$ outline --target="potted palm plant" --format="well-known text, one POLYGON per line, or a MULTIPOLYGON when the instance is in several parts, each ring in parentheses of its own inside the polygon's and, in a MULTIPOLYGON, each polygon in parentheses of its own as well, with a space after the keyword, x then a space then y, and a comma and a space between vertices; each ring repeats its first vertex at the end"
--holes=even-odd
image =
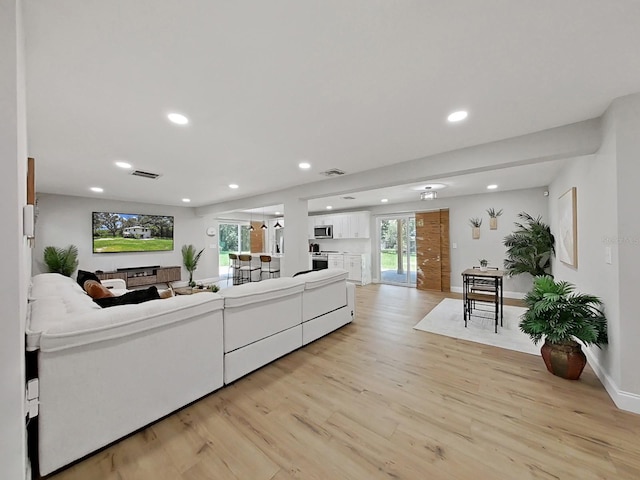
POLYGON ((506 253, 507 258, 504 262, 505 270, 511 276, 529 272, 532 276, 547 275, 551 273, 551 257, 555 254, 554 241, 549 225, 543 223, 540 216, 536 218, 522 211, 518 216, 524 223, 515 223, 517 229, 512 233, 504 238, 503 243, 507 248, 506 253))
POLYGON ((540 350, 548 371, 563 378, 575 380, 579 378, 586 363, 586 358, 577 340, 588 346, 593 345, 600 347, 608 342, 606 317, 601 309, 603 303, 597 296, 575 292, 575 286, 565 281, 556 281, 550 276, 535 277, 533 288, 524 298, 528 309, 520 318, 520 330, 529 336, 536 345, 544 338, 544 344, 540 350))
POLYGON ((193 288, 196 284, 193 280, 193 272, 197 269, 197 265, 202 254, 205 249, 201 249, 197 254, 194 245, 188 244, 190 245, 183 245, 181 250, 183 259, 183 263, 185 267, 189 273, 189 286, 193 288))
POLYGON ((65 248, 50 246, 45 247, 43 254, 45 263, 50 273, 58 273, 70 277, 77 268, 79 263, 78 258, 78 248, 74 245, 70 245, 65 248))

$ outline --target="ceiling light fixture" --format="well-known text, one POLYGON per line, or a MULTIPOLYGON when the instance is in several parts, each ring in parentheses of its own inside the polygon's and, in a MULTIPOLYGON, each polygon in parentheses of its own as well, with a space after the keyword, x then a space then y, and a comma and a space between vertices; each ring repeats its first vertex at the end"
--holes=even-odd
POLYGON ((234 183, 228 185, 228 187, 232 189, 238 189, 239 187, 239 185, 237 184, 232 184, 234 183))
POLYGON ((262 210, 263 218, 263 222, 261 226, 262 231, 263 230, 267 230, 268 227, 266 225, 264 215, 264 206, 262 210))
POLYGON ((274 228, 277 229, 283 228, 281 227, 283 226, 279 223, 278 219, 274 225, 274 228))
POLYGON ((90 190, 97 193, 101 193, 105 190, 103 188, 99 187, 91 187, 90 190))
POLYGON ((461 111, 457 111, 450 114, 447 118, 449 122, 458 122, 463 120, 467 118, 469 112, 462 110, 461 111))
POLYGON ((125 169, 131 169, 132 167, 132 165, 126 162, 120 161, 118 161, 114 164, 120 168, 125 169))
POLYGON ((381 203, 387 203, 388 201, 388 199, 387 198, 383 198, 382 200, 381 198, 381 203))
POLYGON ((311 168, 311 167, 310 163, 306 162, 302 162, 298 165, 300 169, 306 170, 311 168))
POLYGON ((277 211, 276 210, 275 215, 281 215, 281 212, 277 211))
POLYGON ((187 117, 181 114, 177 113, 171 113, 167 115, 167 116, 170 121, 175 124, 181 125, 185 125, 189 123, 189 121, 187 117))
POLYGON ((182 202, 186 203, 190 203, 191 201, 192 200, 188 198, 184 198, 183 197, 182 202))
POLYGON ((431 187, 425 187, 425 191, 421 192, 420 196, 420 200, 433 200, 437 198, 437 192, 432 190, 431 191, 431 187))
POLYGON ((493 190, 498 188, 498 185, 496 184, 492 184, 485 187, 488 189, 493 190))
POLYGON ((327 211, 328 210, 331 210, 333 207, 329 205, 330 206, 326 206, 327 211))
POLYGON ((251 232, 255 231, 255 229, 253 225, 252 218, 252 213, 250 210, 250 224, 249 231, 251 232))

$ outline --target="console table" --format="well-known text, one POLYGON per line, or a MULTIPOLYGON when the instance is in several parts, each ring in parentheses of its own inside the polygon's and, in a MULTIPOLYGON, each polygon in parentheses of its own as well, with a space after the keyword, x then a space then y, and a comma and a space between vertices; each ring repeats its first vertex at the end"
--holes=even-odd
POLYGON ((115 271, 96 273, 96 275, 100 280, 117 279, 125 280, 127 288, 164 283, 168 283, 181 280, 181 266, 175 266, 163 267, 157 266, 141 267, 120 268, 115 271))

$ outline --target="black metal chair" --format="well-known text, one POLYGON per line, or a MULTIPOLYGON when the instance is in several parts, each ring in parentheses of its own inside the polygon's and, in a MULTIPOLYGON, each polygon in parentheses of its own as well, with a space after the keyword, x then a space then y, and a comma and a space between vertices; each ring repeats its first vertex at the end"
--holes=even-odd
POLYGON ((240 272, 239 268, 240 268, 239 262, 238 255, 234 253, 229 253, 229 271, 227 275, 227 286, 229 278, 233 275, 233 285, 238 285, 240 277, 240 272), (233 273, 230 271, 233 270, 233 273))
POLYGON ((470 275, 463 275, 463 302, 465 329, 467 326, 467 322, 474 313, 477 308, 476 303, 494 304, 494 331, 497 333, 500 306, 499 285, 499 279, 489 277, 470 275))
POLYGON ((261 269, 260 276, 261 281, 262 279, 262 275, 266 273, 268 276, 268 278, 274 278, 275 276, 280 277, 280 267, 271 267, 272 257, 269 255, 261 255, 260 258, 261 264, 260 271, 261 269))
POLYGON ((240 266, 239 268, 240 274, 239 283, 241 284, 253 281, 253 272, 260 270, 260 266, 252 264, 252 255, 248 254, 239 254, 238 257, 240 266))

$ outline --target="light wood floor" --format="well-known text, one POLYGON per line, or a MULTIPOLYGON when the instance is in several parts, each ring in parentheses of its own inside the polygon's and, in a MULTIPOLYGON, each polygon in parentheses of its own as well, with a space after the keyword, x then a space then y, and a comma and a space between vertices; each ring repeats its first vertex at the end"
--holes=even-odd
POLYGON ((238 479, 245 480, 438 479, 457 480, 597 479, 640 480, 640 416, 618 411, 588 366, 579 382, 565 381, 548 374, 540 357, 412 330, 413 326, 445 296, 385 284, 357 288, 357 317, 355 322, 281 359, 132 436, 51 477, 56 480, 187 480, 238 479))

